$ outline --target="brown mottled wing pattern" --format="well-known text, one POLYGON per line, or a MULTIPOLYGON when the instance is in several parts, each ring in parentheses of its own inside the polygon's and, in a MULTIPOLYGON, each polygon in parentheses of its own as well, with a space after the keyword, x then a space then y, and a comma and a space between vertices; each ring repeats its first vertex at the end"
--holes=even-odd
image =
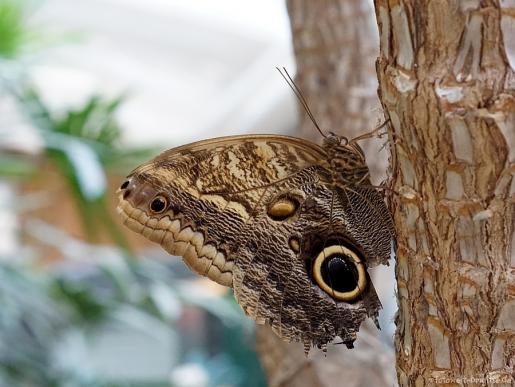
POLYGON ((348 186, 339 190, 343 208, 334 215, 336 219, 340 218, 342 222, 346 222, 349 225, 348 230, 349 235, 354 239, 361 248, 367 258, 367 267, 373 267, 379 264, 386 264, 391 255, 394 246, 395 236, 394 227, 391 216, 384 203, 382 195, 374 189, 366 187, 355 186, 349 187, 348 186))
POLYGON ((124 189, 119 211, 130 228, 159 243, 172 254, 182 256, 191 269, 224 285, 232 286, 238 302, 247 314, 260 323, 269 323, 278 335, 287 340, 301 340, 308 349, 310 345, 323 347, 337 335, 346 343, 352 343, 363 319, 368 316, 376 318, 380 304, 370 280, 361 296, 352 303, 336 300, 317 286, 313 280, 312 259, 329 244, 350 243, 362 252, 368 265, 386 261, 390 254, 391 234, 373 231, 374 221, 382 230, 391 229, 390 219, 380 195, 372 189, 356 187, 349 189, 333 183, 325 149, 301 139, 279 136, 237 136, 199 142, 167 151, 132 172, 124 189), (299 205, 294 215, 286 219, 277 220, 270 216, 270 205, 283 196, 293 199, 299 205), (164 212, 154 215, 148 209, 148 201, 161 194, 169 204, 164 212))

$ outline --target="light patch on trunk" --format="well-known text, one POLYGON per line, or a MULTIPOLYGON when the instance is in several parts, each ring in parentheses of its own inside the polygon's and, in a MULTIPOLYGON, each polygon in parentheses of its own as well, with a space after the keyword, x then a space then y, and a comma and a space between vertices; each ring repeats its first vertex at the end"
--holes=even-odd
POLYGON ((404 184, 410 186, 411 188, 415 188, 416 182, 416 174, 414 170, 413 165, 411 161, 405 153, 399 150, 399 161, 403 178, 404 184))
POLYGON ((453 86, 447 87, 439 85, 435 87, 435 91, 438 96, 443 99, 444 99, 450 103, 455 103, 459 101, 463 98, 463 88, 459 86, 453 86))
POLYGON ((511 331, 515 331, 515 299, 510 301, 506 302, 501 311, 497 324, 497 328, 502 330, 511 331))
POLYGON ((406 213, 405 222, 406 228, 408 235, 408 245, 413 251, 417 251, 417 241, 416 224, 419 217, 419 209, 415 204, 408 203, 406 205, 406 209, 407 215, 406 213))
MULTIPOLYGON (((402 281, 407 281, 409 278, 409 272, 408 268, 407 259, 404 255, 398 255, 396 264, 397 266, 397 273, 400 279, 404 280, 402 281)), ((401 292, 400 288, 399 290, 398 289, 399 293, 401 292)))
MULTIPOLYGON (((401 334, 403 351, 405 356, 410 356, 412 349, 412 335, 410 323, 411 320, 408 315, 406 315, 401 318, 402 324, 398 329, 398 333, 404 332, 404 334, 401 334)), ((410 309, 409 308, 408 295, 404 296, 401 296, 400 302, 402 307, 400 309, 404 314, 408 314, 410 309)))
POLYGON ((428 244, 425 223, 420 217, 417 223, 417 231, 419 239, 422 252, 429 257, 430 257, 431 252, 428 244))
POLYGON ((404 198, 408 200, 415 200, 413 199, 417 198, 418 194, 414 189, 405 185, 401 187, 400 186, 399 192, 402 196, 404 198))
POLYGON ((465 284, 462 285, 461 290, 461 294, 462 298, 472 298, 476 296, 476 287, 470 284, 465 283, 465 284))
POLYGON ((503 40, 505 52, 507 58, 511 69, 515 71, 515 39, 512 38, 515 36, 515 16, 514 18, 515 0, 501 0, 500 5, 503 12, 501 18, 501 28, 503 35, 504 39, 503 40))
POLYGON ((390 53, 390 48, 389 44, 390 38, 390 21, 388 12, 385 7, 379 7, 379 18, 381 22, 380 26, 381 30, 380 36, 382 49, 381 52, 385 58, 389 57, 390 53))
POLYGON ((491 218, 493 215, 492 211, 488 209, 487 210, 483 210, 476 213, 473 217, 473 221, 477 222, 485 220, 491 218))
POLYGON ((480 0, 462 0, 460 3, 460 9, 464 12, 468 12, 473 11, 478 9, 480 2, 480 0))
POLYGON ((446 198, 452 200, 458 200, 462 198, 464 193, 463 187, 463 183, 461 175, 455 171, 449 170, 446 174, 446 198))
POLYGON ((403 5, 396 5, 391 9, 392 23, 394 30, 394 40, 397 44, 397 63, 406 69, 411 70, 413 66, 414 56, 412 43, 410 30, 407 16, 403 5))
POLYGON ((432 296, 434 293, 433 279, 432 276, 433 271, 432 270, 428 270, 424 272, 424 293, 425 293, 432 296))
POLYGON ((449 120, 448 124, 451 130, 453 147, 454 152, 457 159, 464 161, 470 164, 473 164, 474 158, 472 141, 469 130, 466 124, 462 118, 456 117, 449 120))
POLYGON ((476 287, 485 289, 488 285, 489 281, 489 275, 490 273, 488 269, 484 267, 474 266, 468 265, 464 265, 458 269, 458 275, 465 281, 469 281, 474 283, 476 287))
POLYGON ((492 368, 495 369, 499 369, 504 368, 505 365, 504 348, 506 341, 503 337, 497 337, 494 342, 494 346, 492 351, 491 358, 492 368))
POLYGON ((416 79, 415 79, 408 74, 400 70, 397 70, 393 80, 393 82, 398 91, 402 93, 408 92, 414 90, 417 84, 417 83, 416 79))
POLYGON ((481 51, 482 43, 482 37, 481 32, 482 28, 483 18, 479 12, 471 15, 465 30, 465 36, 458 53, 454 68, 454 73, 458 81, 466 81, 471 77, 475 78, 479 74, 480 68, 481 51))
POLYGON ((443 328, 438 320, 434 319, 429 319, 428 324, 428 329, 430 338, 432 345, 434 359, 434 363, 437 367, 447 369, 451 367, 450 357, 449 342, 447 335, 445 333, 443 328))
POLYGON ((434 318, 438 317, 438 310, 436 306, 432 303, 429 303, 428 306, 428 315, 434 317, 434 318))
POLYGON ((390 120, 394 129, 395 133, 400 134, 401 134, 401 126, 399 116, 393 111, 389 111, 389 114, 390 120))

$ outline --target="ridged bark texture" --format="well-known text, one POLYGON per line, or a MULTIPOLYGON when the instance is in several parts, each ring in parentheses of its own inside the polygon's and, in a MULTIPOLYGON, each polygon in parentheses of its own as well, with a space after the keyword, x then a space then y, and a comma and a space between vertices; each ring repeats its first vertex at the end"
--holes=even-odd
POLYGON ((380 99, 391 124, 393 190, 397 192, 391 199, 398 236, 397 260, 398 304, 396 343, 398 380, 401 386, 464 385, 512 385, 515 360, 515 236, 514 232, 515 154, 515 1, 468 1, 430 0, 423 1, 375 0, 380 36, 380 56, 377 63, 380 99))

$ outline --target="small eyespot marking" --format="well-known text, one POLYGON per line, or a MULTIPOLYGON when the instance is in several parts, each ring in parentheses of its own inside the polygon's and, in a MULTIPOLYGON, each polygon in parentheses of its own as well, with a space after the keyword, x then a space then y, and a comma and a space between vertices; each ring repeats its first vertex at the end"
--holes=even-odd
POLYGON ((289 240, 289 246, 293 252, 298 253, 300 252, 300 245, 299 240, 295 237, 291 237, 289 240))
POLYGON ((282 196, 270 204, 267 211, 268 216, 274 220, 278 221, 282 221, 287 219, 293 216, 297 210, 299 206, 299 202, 294 198, 286 196, 282 196))
POLYGON ((150 206, 150 210, 154 213, 158 214, 164 212, 165 210, 168 206, 168 199, 161 195, 158 195, 151 201, 150 206))

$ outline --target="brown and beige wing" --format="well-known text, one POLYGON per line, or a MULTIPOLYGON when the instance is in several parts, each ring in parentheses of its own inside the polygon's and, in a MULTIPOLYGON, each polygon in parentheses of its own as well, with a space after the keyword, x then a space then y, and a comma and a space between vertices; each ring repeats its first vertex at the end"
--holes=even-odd
POLYGON ((166 151, 132 171, 121 188, 119 210, 127 225, 134 230, 159 243, 172 254, 183 256, 187 264, 195 271, 227 286, 231 286, 233 261, 227 256, 241 240, 241 233, 255 221, 259 211, 259 206, 280 182, 286 182, 307 168, 318 164, 325 156, 323 148, 306 141, 290 137, 261 135, 257 136, 233 136, 202 141, 166 151), (166 208, 158 212, 153 211, 150 204, 154 198, 166 200, 166 208))
POLYGON ((237 300, 247 314, 260 323, 269 323, 278 335, 287 340, 301 340, 308 349, 311 345, 324 346, 337 335, 350 345, 354 340, 360 324, 368 316, 376 318, 380 304, 365 269, 366 261, 363 248, 350 231, 352 215, 345 215, 349 208, 345 192, 329 183, 330 174, 325 163, 326 157, 324 149, 301 139, 279 136, 238 136, 199 142, 167 151, 133 171, 121 187, 119 211, 125 222, 131 229, 162 245, 169 253, 181 256, 191 269, 221 284, 233 287, 237 300))

